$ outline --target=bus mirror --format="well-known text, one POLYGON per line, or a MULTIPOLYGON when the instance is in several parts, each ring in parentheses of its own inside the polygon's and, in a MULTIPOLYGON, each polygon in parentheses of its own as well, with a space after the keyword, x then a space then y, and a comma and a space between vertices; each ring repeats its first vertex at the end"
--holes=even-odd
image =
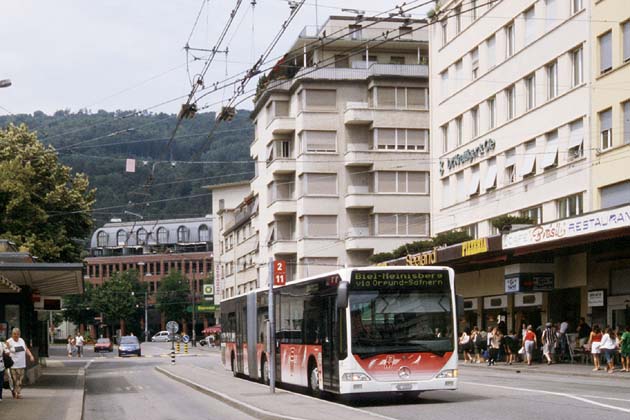
POLYGON ((462 295, 456 295, 456 313, 458 318, 464 316, 464 299, 462 295))
POLYGON ((336 304, 337 308, 342 309, 347 308, 348 304, 348 282, 344 281, 341 281, 338 287, 336 304))

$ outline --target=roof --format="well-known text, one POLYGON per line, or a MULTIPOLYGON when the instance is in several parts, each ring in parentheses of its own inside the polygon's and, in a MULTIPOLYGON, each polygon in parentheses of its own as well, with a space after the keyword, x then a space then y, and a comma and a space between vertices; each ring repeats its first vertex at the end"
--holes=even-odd
POLYGON ((27 286, 34 290, 38 291, 43 295, 57 295, 78 294, 83 293, 83 263, 40 263, 8 262, 0 261, 0 292, 10 288, 14 292, 20 292, 14 288, 27 286))
POLYGON ((239 186, 249 185, 251 181, 247 180, 242 181, 232 182, 227 183, 203 186, 203 188, 205 188, 211 190, 215 190, 239 186))

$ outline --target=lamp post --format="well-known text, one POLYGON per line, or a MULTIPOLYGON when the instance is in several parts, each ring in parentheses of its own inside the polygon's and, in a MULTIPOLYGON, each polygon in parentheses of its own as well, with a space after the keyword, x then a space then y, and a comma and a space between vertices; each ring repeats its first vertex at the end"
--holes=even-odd
POLYGON ((192 295, 192 346, 196 348, 196 334, 195 325, 196 319, 195 315, 196 293, 196 285, 195 270, 193 267, 192 263, 191 263, 192 281, 191 285, 192 295))
MULTIPOLYGON (((141 270, 142 281, 146 283, 146 288, 144 300, 144 341, 148 343, 148 334, 149 336, 148 327, 148 301, 149 287, 148 282, 145 281, 145 272, 144 268, 145 264, 144 262, 138 262, 137 264, 141 270)), ((149 272, 147 275, 148 276, 152 275, 149 272)))

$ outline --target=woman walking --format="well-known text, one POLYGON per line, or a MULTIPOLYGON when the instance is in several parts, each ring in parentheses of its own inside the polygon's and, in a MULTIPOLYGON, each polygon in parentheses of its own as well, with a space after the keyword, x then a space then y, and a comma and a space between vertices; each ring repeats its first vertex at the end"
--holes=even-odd
POLYGON ((472 345, 469 328, 467 326, 462 333, 459 339, 459 345, 463 352, 464 359, 464 363, 468 363, 472 362, 472 359, 470 353, 472 345))
POLYGON ((544 356, 547 360, 547 364, 550 365, 553 363, 553 356, 555 352, 555 348, 557 343, 557 337, 555 329, 550 322, 546 322, 546 327, 542 334, 541 341, 543 345, 543 352, 544 356))
POLYGON ((9 356, 10 354, 8 347, 2 342, 0 340, 0 403, 2 400, 2 393, 4 377, 4 373, 6 368, 4 363, 3 356, 5 355, 9 356))
POLYGON ((600 346, 603 335, 598 325, 594 325, 590 334, 588 341, 591 347, 591 353, 593 360, 594 367, 592 371, 596 371, 600 370, 600 346))
POLYGON ((489 346, 489 355, 488 366, 494 366, 501 346, 503 336, 500 330, 496 326, 492 331, 492 335, 490 339, 489 346))
POLYGON ((606 328, 599 347, 601 352, 602 350, 606 358, 607 364, 607 373, 614 373, 615 354, 617 349, 616 336, 614 332, 611 328, 606 328))
POLYGON ((72 336, 70 334, 67 339, 67 352, 68 358, 72 358, 74 351, 74 340, 72 336))
POLYGON ((9 348, 10 354, 14 364, 10 371, 14 386, 13 391, 13 397, 17 399, 21 399, 21 388, 26 366, 26 355, 28 355, 30 361, 34 363, 34 357, 26 345, 25 341, 20 336, 20 328, 13 328, 12 332, 12 336, 6 343, 7 347, 9 348))
POLYGON ((525 351, 527 365, 531 365, 534 350, 536 347, 537 342, 537 338, 532 326, 528 324, 527 330, 523 339, 523 344, 525 351))
POLYGON ((620 349, 622 365, 622 372, 630 372, 630 325, 625 326, 625 332, 622 334, 620 342, 620 349))

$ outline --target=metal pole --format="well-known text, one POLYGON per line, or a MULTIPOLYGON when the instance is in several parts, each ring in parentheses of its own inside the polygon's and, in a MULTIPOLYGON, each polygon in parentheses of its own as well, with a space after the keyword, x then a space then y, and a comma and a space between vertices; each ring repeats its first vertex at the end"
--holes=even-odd
POLYGON ((275 393, 275 375, 276 371, 275 362, 275 317, 273 293, 273 259, 269 257, 268 264, 268 281, 269 285, 268 308, 268 314, 270 329, 269 339, 270 341, 270 352, 269 369, 270 391, 271 393, 275 393))
POLYGON ((149 336, 148 327, 148 302, 149 286, 147 282, 147 290, 145 294, 145 299, 144 316, 145 320, 144 324, 145 342, 148 342, 148 334, 149 336))
POLYGON ((193 278, 193 284, 192 301, 193 299, 192 306, 192 344, 194 348, 196 345, 196 337, 195 326, 196 320, 195 311, 196 291, 196 286, 193 278))

